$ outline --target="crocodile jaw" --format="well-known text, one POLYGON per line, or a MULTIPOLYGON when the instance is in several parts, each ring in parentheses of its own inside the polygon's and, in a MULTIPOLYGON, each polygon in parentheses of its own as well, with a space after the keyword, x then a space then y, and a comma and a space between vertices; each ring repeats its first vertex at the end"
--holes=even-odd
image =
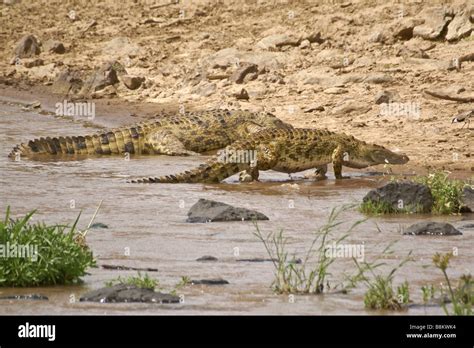
POLYGON ((343 165, 350 168, 360 169, 381 164, 392 164, 399 165, 407 163, 409 160, 408 156, 402 154, 398 154, 386 149, 381 150, 375 150, 371 152, 370 151, 366 152, 364 156, 355 156, 355 158, 351 158, 347 161, 343 161, 343 165))

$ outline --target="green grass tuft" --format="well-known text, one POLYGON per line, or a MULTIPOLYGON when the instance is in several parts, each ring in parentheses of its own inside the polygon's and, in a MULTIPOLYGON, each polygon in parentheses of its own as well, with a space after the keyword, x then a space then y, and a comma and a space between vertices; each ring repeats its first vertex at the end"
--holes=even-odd
MULTIPOLYGON (((441 269, 447 284, 448 297, 450 298, 454 315, 473 315, 472 307, 474 300, 474 281, 471 275, 463 275, 460 279, 456 288, 453 288, 450 278, 448 277, 447 270, 449 266, 450 260, 454 254, 450 253, 442 254, 436 253, 433 257, 433 262, 436 268, 441 269)), ((446 315, 451 315, 445 303, 443 301, 442 305, 446 315)), ((445 294, 445 289, 441 288, 440 290, 443 297, 445 294)))
POLYGON ((60 225, 47 225, 43 223, 30 224, 30 220, 35 212, 31 212, 21 219, 14 220, 10 218, 10 209, 8 206, 5 219, 0 222, 0 245, 4 251, 0 258, 0 286, 7 287, 23 287, 68 284, 73 284, 79 282, 81 277, 85 275, 87 267, 96 266, 92 253, 86 244, 82 234, 75 229, 79 219, 79 215, 72 227, 60 225), (6 249, 18 250, 25 247, 35 251, 32 253, 24 254, 19 257, 12 257, 11 253, 6 256, 6 249))
POLYGON ((106 287, 111 287, 115 285, 133 285, 142 288, 154 290, 159 287, 159 281, 148 276, 147 272, 143 277, 139 271, 137 276, 122 277, 120 276, 116 278, 105 283, 106 287))
POLYGON ((432 213, 437 214, 458 214, 462 205, 461 196, 462 198, 462 191, 465 183, 459 180, 448 179, 448 173, 442 172, 436 172, 416 179, 417 182, 427 185, 430 189, 434 200, 434 204, 432 208, 432 213))

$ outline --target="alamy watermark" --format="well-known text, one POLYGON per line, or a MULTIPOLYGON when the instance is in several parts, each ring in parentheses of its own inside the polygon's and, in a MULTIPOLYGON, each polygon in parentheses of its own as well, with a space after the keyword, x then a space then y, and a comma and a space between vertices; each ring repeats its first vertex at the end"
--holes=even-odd
POLYGON ((419 103, 413 102, 402 103, 394 102, 386 103, 381 104, 381 108, 380 113, 383 116, 399 116, 410 117, 416 119, 420 118, 420 107, 419 103))
POLYGON ((257 165, 257 150, 235 150, 227 147, 219 152, 217 158, 218 162, 225 163, 249 163, 252 168, 257 165))
POLYGON ((95 103, 91 102, 70 102, 64 99, 63 103, 59 102, 55 104, 56 112, 56 116, 64 116, 83 117, 91 120, 95 118, 95 103))
POLYGON ((338 244, 334 242, 325 247, 325 256, 329 258, 347 258, 351 259, 353 258, 360 262, 364 261, 365 255, 364 244, 338 244))
POLYGON ((5 244, 0 244, 0 258, 21 258, 30 259, 35 262, 37 261, 38 257, 38 246, 36 245, 11 244, 8 242, 5 244))

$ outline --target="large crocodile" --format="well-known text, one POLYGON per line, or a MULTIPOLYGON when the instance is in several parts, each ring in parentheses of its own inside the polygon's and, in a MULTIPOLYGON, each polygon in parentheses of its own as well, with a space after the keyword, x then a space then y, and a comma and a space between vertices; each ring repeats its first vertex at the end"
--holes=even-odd
POLYGON ((353 168, 361 168, 381 164, 405 164, 409 159, 406 155, 395 153, 381 146, 360 141, 349 135, 334 133, 326 130, 304 129, 267 129, 256 133, 243 140, 238 141, 227 147, 225 151, 213 157, 207 162, 192 170, 174 175, 137 179, 130 182, 140 183, 217 183, 239 172, 245 172, 254 180, 258 180, 259 171, 272 170, 287 173, 292 173, 314 168, 325 168, 328 163, 332 163, 336 179, 342 179, 342 165, 353 168))
POLYGON ((219 149, 231 144, 236 140, 243 139, 250 134, 266 128, 276 128, 289 129, 293 127, 269 113, 256 113, 240 110, 211 110, 213 111, 190 112, 179 114, 161 114, 151 120, 142 122, 131 126, 127 126, 96 134, 81 136, 66 136, 39 138, 16 146, 8 156, 14 158, 20 156, 31 157, 35 155, 83 155, 138 154, 190 155, 219 149))

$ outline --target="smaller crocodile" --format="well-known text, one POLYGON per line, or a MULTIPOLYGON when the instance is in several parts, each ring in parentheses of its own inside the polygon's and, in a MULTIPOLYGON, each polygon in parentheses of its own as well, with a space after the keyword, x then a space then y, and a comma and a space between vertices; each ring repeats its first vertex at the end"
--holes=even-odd
POLYGON ((213 157, 205 163, 194 169, 180 174, 158 177, 154 177, 132 180, 133 183, 217 183, 239 172, 244 172, 254 180, 258 180, 260 170, 273 170, 286 173, 292 173, 314 168, 325 171, 326 165, 332 162, 336 179, 342 179, 342 166, 353 168, 363 168, 380 164, 406 164, 409 159, 406 155, 395 153, 381 146, 360 141, 349 135, 335 133, 325 130, 294 128, 296 129, 265 129, 250 136, 244 140, 238 141, 227 147, 224 154, 219 154, 213 157))
POLYGON ((126 126, 99 133, 81 136, 62 136, 41 138, 17 145, 9 155, 10 158, 43 156, 64 156, 79 155, 83 156, 133 154, 147 155, 151 154, 172 155, 191 155, 221 149, 237 140, 266 128, 293 128, 270 113, 262 112, 257 113, 243 110, 211 110, 173 114, 162 113, 153 119, 130 126, 126 126))

